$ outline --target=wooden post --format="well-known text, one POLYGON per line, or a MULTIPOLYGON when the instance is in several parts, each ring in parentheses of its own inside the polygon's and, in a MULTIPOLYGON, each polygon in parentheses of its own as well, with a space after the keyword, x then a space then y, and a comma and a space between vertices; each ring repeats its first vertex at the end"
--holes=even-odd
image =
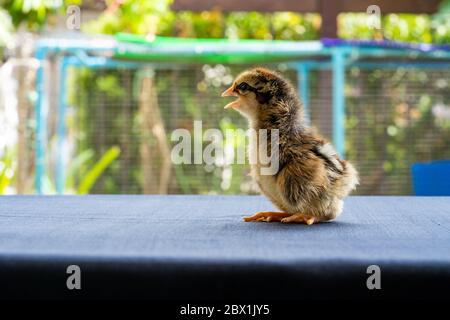
POLYGON ((339 13, 340 9, 340 1, 332 1, 320 0, 319 4, 319 8, 322 19, 321 28, 321 38, 337 38, 337 17, 339 13))
MULTIPOLYGON (((28 97, 29 92, 31 92, 35 81, 35 71, 29 65, 21 64, 16 67, 16 74, 18 86, 17 99, 18 127, 17 125, 17 162, 16 185, 16 190, 18 194, 24 194, 30 188, 32 181, 32 165, 33 163, 29 135, 27 128, 27 123, 32 115, 33 110, 28 97)), ((23 61, 32 57, 32 52, 33 48, 30 44, 34 40, 32 34, 20 34, 18 39, 21 39, 20 44, 16 47, 15 56, 19 61, 23 61)))
POLYGON ((143 173, 143 177, 142 185, 144 194, 168 194, 171 172, 171 158, 170 147, 167 140, 167 135, 161 113, 158 104, 157 94, 154 82, 153 75, 143 75, 139 101, 140 124, 141 132, 141 143, 140 148, 141 162, 143 173), (158 169, 155 168, 159 165, 158 169))

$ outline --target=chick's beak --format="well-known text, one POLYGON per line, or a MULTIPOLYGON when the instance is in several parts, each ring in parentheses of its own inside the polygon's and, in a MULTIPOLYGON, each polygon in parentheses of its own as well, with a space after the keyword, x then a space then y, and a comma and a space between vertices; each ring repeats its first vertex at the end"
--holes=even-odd
MULTIPOLYGON (((231 87, 224 91, 221 95, 223 97, 233 96, 238 97, 238 95, 234 90, 234 86, 231 86, 231 87)), ((237 107, 239 103, 239 99, 236 100, 228 104, 224 107, 225 109, 237 107)))
POLYGON ((232 85, 231 87, 224 91, 221 95, 221 97, 233 96, 237 96, 238 95, 234 92, 234 88, 232 85))

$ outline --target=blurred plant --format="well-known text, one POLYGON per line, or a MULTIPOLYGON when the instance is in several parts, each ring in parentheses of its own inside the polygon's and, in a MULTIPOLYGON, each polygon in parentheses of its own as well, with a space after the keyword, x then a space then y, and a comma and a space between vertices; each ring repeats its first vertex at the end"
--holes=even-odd
POLYGON ((319 32, 321 24, 321 18, 319 14, 299 14, 291 12, 277 12, 272 14, 271 20, 274 39, 285 40, 313 40, 319 38, 319 32))
POLYGON ((113 146, 105 152, 105 154, 101 157, 99 161, 94 164, 94 165, 86 174, 81 180, 80 178, 80 183, 77 189, 77 194, 87 194, 91 189, 97 180, 111 163, 120 156, 120 150, 117 146, 113 146))
POLYGON ((408 42, 429 43, 433 42, 430 25, 430 18, 426 15, 400 14, 390 14, 383 18, 383 30, 385 38, 391 40, 408 42))
POLYGON ((367 23, 367 19, 368 17, 366 13, 342 13, 338 15, 338 37, 346 39, 373 39, 377 36, 378 32, 375 28, 370 28, 367 23))
POLYGON ((81 0, 9 0, 0 0, 1 7, 7 10, 12 19, 12 22, 15 28, 18 28, 21 24, 25 24, 28 30, 37 30, 45 24, 50 16, 56 13, 63 11, 65 7, 72 4, 76 5, 81 3, 81 0))
MULTIPOLYGON (((65 191, 67 193, 82 194, 86 194, 90 192, 92 188, 105 171, 120 155, 120 148, 116 146, 113 146, 105 152, 101 158, 89 167, 89 163, 93 160, 95 153, 92 149, 85 150, 79 154, 73 159, 71 160, 66 174, 65 191)), ((44 182, 44 189, 46 193, 55 193, 56 189, 52 178, 46 175, 44 182)))
POLYGON ((65 187, 66 190, 71 193, 75 193, 77 190, 77 181, 81 181, 84 179, 79 177, 81 172, 83 171, 83 166, 87 166, 89 161, 91 161, 95 155, 94 151, 92 149, 88 149, 83 151, 77 155, 70 161, 67 169, 65 187))
POLYGON ((118 32, 124 32, 147 35, 156 35, 159 24, 170 14, 169 9, 172 0, 149 1, 145 0, 113 0, 108 2, 108 7, 96 20, 85 24, 81 27, 84 31, 96 33, 114 34, 118 32))
POLYGON ((223 38, 225 34, 224 33, 225 17, 220 11, 206 11, 201 13, 193 12, 181 12, 172 16, 170 20, 166 20, 166 24, 159 28, 159 33, 163 35, 184 37, 207 38, 223 38))
POLYGON ((83 30, 87 32, 113 34, 120 32, 128 32, 137 34, 187 37, 196 38, 221 38, 226 37, 234 39, 240 38, 245 39, 271 39, 304 40, 317 39, 320 26, 320 16, 316 14, 307 14, 303 15, 289 12, 266 13, 252 12, 234 12, 226 14, 216 10, 200 12, 175 12, 169 10, 172 0, 152 1, 137 1, 125 0, 119 2, 115 1, 110 2, 107 10, 101 14, 97 20, 84 24, 83 30))
POLYGON ((431 43, 450 43, 450 0, 446 0, 441 3, 439 11, 434 16, 409 14, 388 14, 382 17, 382 31, 371 28, 367 25, 367 15, 364 13, 350 13, 340 14, 338 18, 338 36, 345 39, 378 39, 382 37, 391 40, 408 42, 431 43))
POLYGON ((8 187, 11 186, 14 179, 16 168, 15 158, 16 156, 10 148, 5 147, 3 152, 0 156, 0 194, 4 194, 8 193, 8 187))
POLYGON ((431 25, 434 35, 434 41, 437 43, 447 44, 450 43, 450 0, 443 0, 440 4, 438 11, 436 14, 432 16, 431 25))
POLYGON ((374 28, 370 28, 367 24, 367 14, 363 13, 345 13, 338 16, 338 36, 345 39, 379 39, 383 37, 390 40, 409 42, 414 42, 429 43, 433 41, 433 37, 430 26, 430 18, 426 15, 400 14, 387 14, 382 19, 382 29, 378 30, 374 28))
POLYGON ((270 18, 270 14, 265 13, 253 12, 233 12, 228 15, 227 22, 227 35, 229 38, 242 39, 265 39, 269 40, 274 38, 271 33, 270 18))
POLYGON ((13 31, 13 27, 12 20, 8 13, 4 8, 0 8, 0 59, 2 56, 2 48, 11 46, 13 37, 12 35, 13 31))
MULTIPOLYGON (((57 13, 62 13, 68 4, 80 4, 82 0, 0 0, 0 59, 2 56, 2 51, 4 47, 12 48, 22 46, 18 57, 25 60, 32 50, 25 50, 21 40, 16 40, 13 36, 15 31, 28 32, 33 32, 38 31, 57 13)), ((14 150, 14 159, 8 150, 0 155, 1 174, 1 192, 6 191, 6 186, 12 185, 16 182, 19 193, 23 181, 13 181, 18 179, 25 180, 21 175, 23 172, 21 164, 26 163, 24 154, 20 159, 17 158, 20 153, 15 149, 20 149, 24 151, 20 134, 26 130, 19 130, 16 132, 13 130, 9 130, 8 135, 18 136, 19 144, 11 143, 11 139, 6 138, 10 144, 9 149, 14 150), (15 162, 20 162, 17 165, 19 172, 12 174, 10 173, 16 171, 14 166, 15 162)), ((10 79, 3 84, 9 88, 13 87, 17 92, 14 97, 14 102, 7 105, 15 117, 19 115, 19 124, 28 120, 20 118, 20 114, 25 115, 30 104, 24 103, 28 98, 22 99, 28 89, 26 83, 31 69, 25 72, 19 71, 17 76, 17 89, 14 87, 16 84, 10 79), (16 106, 16 97, 18 101, 16 106)), ((25 42, 26 46, 31 43, 25 42)), ((0 112, 6 112, 1 109, 0 112)), ((0 118, 3 118, 1 113, 0 118)))
POLYGON ((364 71, 353 67, 347 81, 347 85, 353 89, 347 97, 347 115, 346 124, 348 132, 346 143, 347 158, 355 162, 360 169, 362 183, 357 192, 361 194, 386 194, 387 189, 391 194, 411 194, 410 173, 410 167, 412 163, 419 161, 428 161, 432 159, 448 159, 450 155, 450 106, 449 94, 448 71, 432 71, 399 68, 395 70, 376 70, 364 71))

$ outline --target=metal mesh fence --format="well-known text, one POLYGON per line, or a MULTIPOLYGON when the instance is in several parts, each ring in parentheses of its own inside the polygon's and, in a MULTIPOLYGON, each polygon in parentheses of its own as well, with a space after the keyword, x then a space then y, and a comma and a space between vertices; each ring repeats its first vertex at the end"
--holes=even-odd
MULTIPOLYGON (((170 151, 174 143, 169 140, 173 130, 183 128, 193 132, 194 120, 201 120, 203 129, 217 128, 223 131, 229 128, 247 128, 246 120, 236 112, 222 109, 227 101, 219 95, 246 66, 198 65, 151 70, 143 68, 136 70, 125 69, 105 70, 73 69, 70 76, 70 87, 68 131, 69 158, 67 164, 67 187, 76 191, 99 161, 113 146, 121 149, 118 158, 109 163, 90 189, 89 193, 115 193, 230 194, 253 193, 257 191, 250 180, 248 165, 217 165, 193 164, 173 165, 170 160, 170 151)), ((450 158, 450 123, 448 107, 450 100, 450 70, 397 69, 393 70, 365 70, 353 68, 347 71, 345 88, 346 102, 346 157, 356 165, 361 174, 361 183, 357 194, 411 194, 410 165, 417 161, 450 158)), ((331 108, 332 101, 331 72, 315 71, 311 75, 311 90, 310 95, 312 123, 317 126, 324 136, 331 140, 332 119, 331 108)), ((296 86, 297 82, 296 71, 286 70, 285 65, 270 65, 271 68, 280 69, 296 86)))
POLYGON ((346 91, 347 103, 346 138, 348 158, 353 160, 359 169, 362 183, 358 190, 360 194, 376 194, 403 195, 412 193, 411 180, 411 165, 416 162, 445 159, 450 159, 450 120, 448 107, 450 100, 450 70, 424 70, 399 68, 395 70, 382 70, 366 71, 355 69, 348 71, 346 91))

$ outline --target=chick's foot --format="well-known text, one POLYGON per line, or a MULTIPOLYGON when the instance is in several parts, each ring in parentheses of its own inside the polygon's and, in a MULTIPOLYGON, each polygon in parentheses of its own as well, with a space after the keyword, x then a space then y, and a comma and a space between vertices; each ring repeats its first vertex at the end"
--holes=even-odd
POLYGON ((247 222, 255 221, 270 222, 274 221, 278 221, 278 222, 285 218, 290 216, 291 214, 286 213, 282 212, 258 212, 252 216, 246 217, 242 219, 247 222))
POLYGON ((289 216, 282 219, 281 220, 282 223, 303 223, 309 225, 314 224, 312 223, 318 222, 318 219, 315 217, 304 214, 298 213, 299 214, 295 214, 289 215, 289 216))

